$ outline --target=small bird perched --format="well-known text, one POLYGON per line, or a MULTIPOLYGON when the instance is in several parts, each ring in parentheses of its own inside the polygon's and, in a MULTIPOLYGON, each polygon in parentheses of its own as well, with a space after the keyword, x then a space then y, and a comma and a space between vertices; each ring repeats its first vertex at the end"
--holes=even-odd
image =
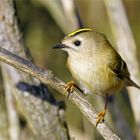
MULTIPOLYGON (((134 82, 130 79, 130 74, 127 67, 126 63, 108 41, 104 35, 95 31, 91 29, 83 28, 85 29, 80 29, 75 31, 71 33, 62 40, 61 44, 55 46, 54 48, 58 48, 63 50, 67 52, 68 53, 68 57, 67 62, 69 68, 72 75, 77 81, 84 92, 92 93, 94 94, 106 96, 106 101, 104 109, 104 111, 100 112, 97 119, 96 126, 97 126, 99 122, 103 121, 106 113, 106 111, 108 100, 108 96, 123 89, 125 85, 126 86, 133 86, 140 89, 140 87, 134 82)), ((76 85, 75 84, 74 82, 69 82, 67 88, 67 90, 72 90, 72 87, 76 85)))

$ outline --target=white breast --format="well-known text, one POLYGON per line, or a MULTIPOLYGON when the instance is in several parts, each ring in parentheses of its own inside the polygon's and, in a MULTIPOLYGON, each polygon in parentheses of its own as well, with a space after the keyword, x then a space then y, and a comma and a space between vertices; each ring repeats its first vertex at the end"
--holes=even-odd
POLYGON ((77 59, 77 61, 74 59, 68 59, 68 65, 71 72, 74 78, 78 81, 81 86, 82 89, 86 92, 92 93, 100 95, 104 95, 111 91, 116 91, 120 88, 122 84, 120 80, 109 70, 109 68, 102 64, 99 64, 100 61, 86 61, 86 59, 78 61, 77 59), (109 81, 111 82, 108 82, 109 81))
POLYGON ((85 94, 90 93, 91 93, 90 87, 88 86, 91 82, 93 75, 94 71, 96 71, 96 67, 97 66, 93 67, 93 62, 91 66, 91 63, 85 60, 83 62, 81 59, 79 63, 78 59, 76 62, 74 58, 74 60, 69 58, 68 61, 68 66, 72 75, 79 83, 81 87, 84 91, 85 94))

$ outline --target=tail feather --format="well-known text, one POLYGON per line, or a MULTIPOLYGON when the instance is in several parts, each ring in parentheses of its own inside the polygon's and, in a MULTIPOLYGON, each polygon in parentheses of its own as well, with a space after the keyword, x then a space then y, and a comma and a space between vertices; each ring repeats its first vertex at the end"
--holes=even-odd
POLYGON ((124 79, 124 81, 127 87, 128 86, 133 86, 139 89, 140 89, 140 86, 139 86, 133 81, 129 78, 125 78, 127 79, 124 79))

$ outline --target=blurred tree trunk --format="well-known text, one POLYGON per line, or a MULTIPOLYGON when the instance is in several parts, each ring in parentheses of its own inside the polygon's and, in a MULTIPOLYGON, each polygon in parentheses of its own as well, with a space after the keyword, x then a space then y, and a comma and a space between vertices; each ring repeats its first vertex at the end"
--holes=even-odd
MULTIPOLYGON (((140 85, 140 84, 139 65, 137 55, 137 49, 132 33, 131 28, 130 28, 126 13, 125 12, 122 0, 104 0, 104 1, 107 11, 109 18, 112 31, 116 41, 118 50, 121 55, 124 59, 128 65, 132 79, 139 85, 140 85)), ((140 90, 133 87, 129 87, 128 90, 129 96, 133 111, 136 123, 137 136, 139 140, 140 138, 140 99, 140 90)))
POLYGON ((6 106, 5 101, 3 87, 2 79, 0 77, 0 140, 9 140, 9 135, 7 129, 8 131, 8 125, 7 116, 6 108, 5 104, 6 106))
MULTIPOLYGON (((63 119, 59 115, 59 108, 56 103, 49 101, 52 99, 50 94, 46 87, 42 86, 39 81, 33 78, 26 74, 24 74, 13 68, 5 64, 1 64, 3 77, 4 81, 5 93, 7 100, 8 120, 9 127, 7 131, 9 131, 10 140, 17 140, 21 139, 22 130, 19 121, 19 117, 17 113, 17 108, 24 117, 31 131, 29 133, 29 130, 23 132, 25 133, 23 137, 25 140, 25 138, 29 140, 30 138, 36 140, 40 139, 41 140, 66 140, 69 138, 68 135, 67 130, 61 122, 60 120, 63 119), (17 89, 16 86, 20 81, 25 82, 29 84, 21 85, 21 90, 17 89), (25 90, 25 88, 27 89, 28 88, 33 90, 29 91, 31 90, 25 90)), ((16 53, 18 55, 27 59, 29 55, 27 50, 24 46, 24 43, 21 35, 19 32, 17 25, 17 21, 15 17, 15 10, 13 6, 14 5, 12 0, 0 0, 0 46, 6 46, 5 49, 9 50, 16 53)))

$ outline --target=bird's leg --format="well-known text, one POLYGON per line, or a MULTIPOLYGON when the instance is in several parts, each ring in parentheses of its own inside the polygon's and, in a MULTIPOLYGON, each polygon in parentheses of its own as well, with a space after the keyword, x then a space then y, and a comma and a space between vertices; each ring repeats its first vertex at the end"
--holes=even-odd
POLYGON ((75 83, 74 81, 71 81, 67 83, 65 87, 66 91, 71 92, 72 92, 74 87, 75 83))
POLYGON ((68 94, 67 96, 68 98, 71 92, 72 94, 74 87, 78 89, 79 91, 83 93, 83 91, 76 85, 74 81, 71 81, 67 83, 65 87, 66 91, 68 91, 68 94))
POLYGON ((100 122, 104 122, 104 120, 106 112, 108 101, 108 99, 109 97, 107 93, 106 97, 104 110, 98 114, 96 124, 96 128, 97 126, 100 122))

